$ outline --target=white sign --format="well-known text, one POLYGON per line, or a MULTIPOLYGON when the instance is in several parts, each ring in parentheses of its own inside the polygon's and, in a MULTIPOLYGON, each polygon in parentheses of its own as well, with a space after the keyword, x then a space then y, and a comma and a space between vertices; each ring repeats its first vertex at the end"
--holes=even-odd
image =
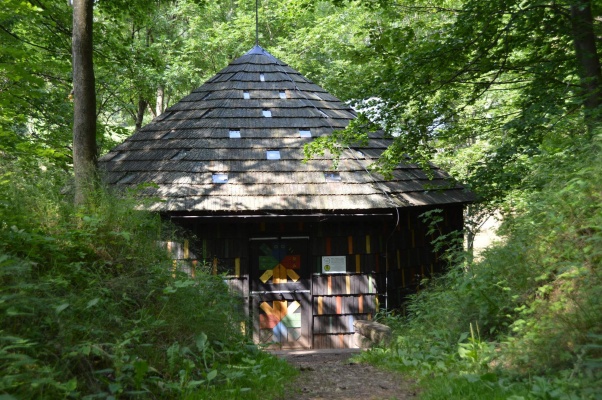
POLYGON ((328 274, 329 273, 346 273, 346 256, 322 256, 322 273, 328 274))

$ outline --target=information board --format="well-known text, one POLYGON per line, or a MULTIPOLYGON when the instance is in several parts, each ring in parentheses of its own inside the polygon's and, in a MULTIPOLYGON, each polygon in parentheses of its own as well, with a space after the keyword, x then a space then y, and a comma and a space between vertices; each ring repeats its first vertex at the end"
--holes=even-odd
POLYGON ((346 256, 322 256, 322 273, 326 274, 331 273, 346 273, 346 256))

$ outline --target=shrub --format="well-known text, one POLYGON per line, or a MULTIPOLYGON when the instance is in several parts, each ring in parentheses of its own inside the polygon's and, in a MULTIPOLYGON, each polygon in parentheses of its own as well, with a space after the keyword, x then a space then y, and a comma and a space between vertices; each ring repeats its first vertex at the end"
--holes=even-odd
POLYGON ((258 351, 238 330, 244 319, 237 300, 229 295, 227 288, 220 277, 200 273, 195 280, 183 275, 172 276, 170 257, 156 242, 171 238, 172 228, 164 224, 157 215, 136 210, 134 198, 128 196, 114 197, 100 189, 86 207, 74 208, 64 192, 70 178, 60 171, 40 169, 1 161, 0 185, 0 393, 25 398, 108 398, 123 397, 198 398, 223 397, 225 393, 238 393, 245 398, 258 398, 268 393, 278 393, 278 383, 293 372, 286 364, 258 351), (269 382, 270 392, 257 389, 262 382, 269 382))

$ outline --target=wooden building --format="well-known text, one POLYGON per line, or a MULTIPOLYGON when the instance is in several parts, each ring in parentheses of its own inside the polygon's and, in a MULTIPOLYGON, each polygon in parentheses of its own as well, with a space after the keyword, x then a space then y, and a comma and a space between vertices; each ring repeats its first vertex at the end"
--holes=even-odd
POLYGON ((433 239, 419 215, 431 209, 440 209, 445 220, 440 225, 441 234, 462 229, 463 204, 473 199, 469 192, 451 182, 447 174, 434 166, 431 179, 415 164, 398 165, 389 181, 368 169, 391 142, 380 132, 370 133, 368 145, 345 149, 335 169, 329 153, 304 162, 304 146, 315 138, 345 127, 357 115, 348 106, 260 47, 256 46, 100 159, 110 185, 125 187, 153 182, 142 193, 160 199, 148 207, 192 230, 195 240, 181 252, 183 258, 190 258, 190 251, 216 272, 224 274, 232 287, 246 300, 253 320, 255 341, 275 344, 284 348, 336 348, 352 346, 354 319, 371 319, 379 307, 398 307, 405 295, 415 290, 422 279, 440 271, 443 266, 430 244, 433 239))

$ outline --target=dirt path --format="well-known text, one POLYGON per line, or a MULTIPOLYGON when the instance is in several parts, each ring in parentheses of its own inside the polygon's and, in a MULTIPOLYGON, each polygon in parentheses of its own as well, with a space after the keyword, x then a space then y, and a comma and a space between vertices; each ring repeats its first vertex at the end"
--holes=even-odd
POLYGON ((398 374, 381 370, 369 364, 357 363, 349 359, 360 351, 355 349, 341 350, 295 351, 279 351, 274 353, 285 359, 300 370, 296 383, 292 387, 296 388, 285 396, 286 400, 353 400, 357 399, 366 400, 404 400, 417 399, 413 381, 405 380, 398 374))

